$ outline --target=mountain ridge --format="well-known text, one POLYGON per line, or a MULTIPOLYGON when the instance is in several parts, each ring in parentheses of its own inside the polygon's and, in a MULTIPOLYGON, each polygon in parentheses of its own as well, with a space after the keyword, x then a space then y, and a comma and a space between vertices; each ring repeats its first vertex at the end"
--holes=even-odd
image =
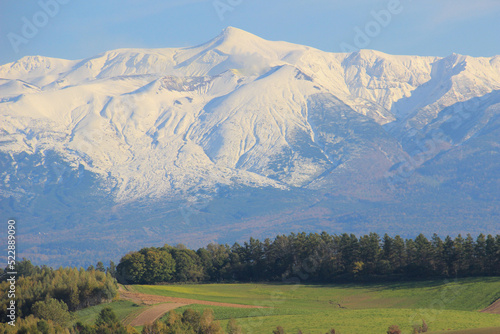
MULTIPOLYGON (((470 63, 478 63, 484 67, 487 58, 478 59, 454 54, 446 58, 430 57, 392 56, 377 51, 363 50, 350 54, 333 54, 310 48, 284 42, 270 42, 237 28, 228 27, 218 36, 206 43, 190 48, 166 49, 122 49, 111 51, 81 61, 67 61, 38 57, 26 57, 17 62, 0 66, 0 76, 5 77, 9 69, 23 68, 28 71, 26 78, 19 72, 20 79, 36 91, 31 102, 29 92, 16 96, 17 100, 28 100, 22 110, 33 109, 34 104, 45 104, 39 95, 47 95, 52 102, 52 96, 61 96, 63 90, 75 90, 79 96, 87 95, 86 104, 93 103, 93 109, 100 109, 101 119, 88 110, 84 121, 80 120, 73 129, 68 145, 76 144, 87 146, 93 143, 78 143, 79 129, 99 125, 115 142, 112 146, 130 146, 123 131, 134 133, 135 137, 143 137, 146 131, 157 145, 161 132, 150 122, 137 127, 125 124, 127 116, 123 117, 121 107, 136 110, 127 117, 141 116, 133 122, 139 123, 145 119, 137 103, 131 101, 140 97, 143 101, 165 90, 171 95, 198 92, 198 98, 184 97, 189 104, 195 103, 195 112, 182 112, 186 107, 175 108, 184 102, 178 99, 162 102, 158 108, 168 108, 172 118, 165 124, 178 122, 167 136, 182 132, 185 138, 205 136, 198 144, 213 164, 231 168, 245 165, 240 157, 253 153, 246 148, 259 139, 255 132, 237 130, 235 126, 222 121, 209 121, 206 131, 193 123, 214 115, 204 109, 203 105, 212 107, 215 100, 225 96, 225 106, 220 112, 224 119, 227 110, 231 110, 240 121, 230 120, 231 124, 240 124, 248 115, 248 108, 244 109, 243 115, 237 116, 238 105, 248 106, 256 95, 262 99, 268 90, 273 93, 263 101, 258 102, 253 108, 267 108, 263 105, 275 105, 274 110, 286 106, 296 117, 290 125, 283 119, 277 121, 270 108, 267 117, 263 117, 261 109, 253 117, 279 122, 273 131, 278 137, 270 140, 282 142, 278 146, 291 146, 283 136, 283 129, 299 128, 293 131, 305 132, 307 136, 314 137, 311 126, 301 113, 307 113, 305 100, 293 102, 295 96, 304 96, 306 100, 317 92, 331 94, 360 114, 367 116, 380 124, 402 123, 400 132, 411 126, 419 128, 422 119, 427 120, 449 104, 482 95, 500 87, 500 72, 483 75, 473 72, 465 78, 475 80, 479 77, 483 78, 482 87, 475 82, 475 91, 461 81, 454 83, 470 63), (326 81, 323 69, 313 62, 305 63, 303 57, 307 60, 318 55, 329 58, 328 68, 337 65, 326 81), (232 133, 229 137, 220 132, 212 133, 214 125, 232 133), (294 81, 300 83, 299 77, 305 85, 295 86, 295 92, 288 91, 294 81), (64 70, 55 78, 52 73, 58 70, 58 61, 64 70), (287 94, 284 99, 273 102, 273 96, 287 94), (31 75, 43 73, 43 79, 31 75), (244 148, 235 150, 238 143, 244 148), (49 71, 39 72, 43 66, 49 71), (289 59, 295 60, 296 64, 290 64, 289 59), (82 84, 74 84, 75 80, 80 80, 82 84), (438 85, 446 89, 439 92, 438 85), (112 135, 113 130, 120 138, 112 135), (36 83, 45 83, 37 87, 36 83), (421 95, 429 96, 426 100, 421 95), (58 79, 51 82, 47 79, 58 79)), ((52 120, 59 119, 63 112, 56 111, 50 115, 45 112, 41 113, 52 120)), ((267 178, 264 166, 260 166, 257 173, 267 178)), ((72 114, 81 114, 83 106, 73 109, 72 114)), ((72 120, 64 124, 56 127, 71 127, 72 120)), ((23 91, 26 84, 17 88, 23 91)), ((299 185, 294 180, 289 185, 299 185)), ((85 154, 95 160, 89 153, 79 152, 85 154)), ((488 62, 495 62, 493 56, 488 62)), ((52 104, 47 109, 54 109, 52 104)), ((156 123, 161 123, 158 117, 156 123)))
MULTIPOLYGON (((385 215, 375 204, 394 209, 391 203, 408 197, 415 206, 417 199, 440 192, 435 189, 461 189, 472 200, 490 198, 481 208, 493 206, 498 197, 494 186, 486 186, 487 194, 479 195, 477 187, 459 180, 474 180, 478 184, 498 184, 498 148, 495 143, 499 110, 500 56, 476 58, 454 54, 447 57, 396 56, 370 50, 337 54, 291 43, 268 41, 239 29, 229 27, 211 41, 194 47, 153 49, 118 49, 80 60, 64 60, 31 55, 0 67, 0 154, 3 171, 0 175, 0 194, 5 212, 29 212, 34 224, 49 224, 51 206, 55 212, 65 212, 57 226, 64 229, 69 217, 80 217, 79 224, 99 211, 109 218, 120 207, 140 208, 146 215, 157 202, 164 210, 142 226, 147 229, 168 217, 175 203, 205 203, 198 209, 198 204, 188 205, 207 226, 196 225, 203 230, 215 224, 216 216, 206 215, 216 204, 234 201, 229 194, 245 190, 265 198, 272 193, 277 207, 281 207, 281 199, 295 203, 318 203, 322 225, 334 227, 337 217, 330 208, 346 201, 385 215), (457 165, 457 145, 464 145, 461 160, 472 168, 470 176, 457 165), (90 197, 86 213, 78 209, 81 194, 90 197), (447 165, 454 166, 450 175, 443 173, 447 165), (473 162, 478 159, 485 163, 479 166, 473 162)), ((249 199, 257 221, 271 212, 262 201, 249 199)), ((443 212, 452 212, 454 195, 442 193, 443 212)), ((172 224, 187 223, 185 214, 171 216, 172 224)), ((497 210, 485 211, 485 222, 498 218, 497 210)), ((132 223, 126 215, 121 216, 125 225, 132 223)), ((429 207, 421 211, 435 218, 429 207)), ((247 216, 235 213, 237 222, 247 216)), ((242 200, 247 198, 243 195, 233 195, 242 200)), ((223 215, 227 224, 232 219, 223 215)))

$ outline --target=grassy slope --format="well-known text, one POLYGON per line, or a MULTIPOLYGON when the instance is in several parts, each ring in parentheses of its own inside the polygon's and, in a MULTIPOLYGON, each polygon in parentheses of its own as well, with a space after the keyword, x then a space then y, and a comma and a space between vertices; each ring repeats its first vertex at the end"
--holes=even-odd
POLYGON ((471 329, 469 330, 449 331, 430 332, 427 334, 496 334, 500 333, 500 327, 492 327, 490 328, 471 329))
POLYGON ((75 318, 74 322, 80 321, 85 324, 93 324, 102 309, 107 306, 111 307, 119 319, 122 321, 135 315, 143 311, 148 306, 140 306, 132 302, 123 300, 118 300, 110 303, 97 305, 98 306, 89 307, 75 312, 75 318))
MULTIPOLYGON (((342 334, 357 333, 384 333, 390 324, 398 324, 403 330, 410 330, 413 322, 420 322, 424 318, 432 330, 462 329, 500 326, 500 316, 475 312, 489 305, 495 298, 500 297, 500 278, 479 278, 454 281, 443 280, 407 283, 375 284, 311 285, 249 284, 170 285, 166 286, 135 286, 136 291, 145 293, 205 300, 266 306, 266 309, 234 309, 213 307, 217 318, 224 323, 231 317, 235 318, 247 329, 248 333, 270 333, 277 325, 281 325, 292 334, 299 328, 306 331, 324 331, 333 327, 342 334)), ((207 307, 201 305, 192 307, 202 309, 207 307)))

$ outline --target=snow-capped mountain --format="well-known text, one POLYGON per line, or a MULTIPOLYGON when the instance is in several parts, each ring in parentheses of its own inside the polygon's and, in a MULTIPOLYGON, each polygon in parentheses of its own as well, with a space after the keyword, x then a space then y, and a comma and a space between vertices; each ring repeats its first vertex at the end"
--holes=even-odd
MULTIPOLYGON (((489 143, 497 141, 500 98, 500 57, 476 58, 454 54, 446 57, 395 56, 369 50, 352 53, 328 53, 310 47, 283 42, 268 41, 241 30, 229 27, 213 40, 199 46, 187 48, 113 50, 84 60, 64 60, 38 56, 28 57, 0 66, 0 157, 2 161, 0 173, 0 197, 22 201, 43 197, 48 185, 71 183, 73 187, 89 187, 90 194, 99 194, 111 198, 110 207, 147 200, 173 201, 201 196, 210 200, 220 187, 288 190, 320 191, 367 200, 386 200, 394 197, 387 189, 393 186, 394 181, 424 182, 417 177, 409 177, 437 156, 442 160, 444 155, 473 139, 488 133, 489 143), (87 175, 86 181, 74 184, 83 175, 87 175)), ((498 146, 493 145, 494 157, 497 162, 498 146)))

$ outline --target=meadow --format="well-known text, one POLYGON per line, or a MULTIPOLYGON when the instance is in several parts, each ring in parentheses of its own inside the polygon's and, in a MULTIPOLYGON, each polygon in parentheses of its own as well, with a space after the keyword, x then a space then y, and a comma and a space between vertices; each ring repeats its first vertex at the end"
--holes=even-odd
MULTIPOLYGON (((245 330, 247 334, 270 334, 279 324, 289 333, 295 334, 300 329, 305 333, 324 333, 333 327, 337 334, 385 334, 390 325, 396 324, 406 333, 411 333, 414 324, 422 325, 422 319, 429 325, 429 333, 438 334, 491 334, 500 333, 500 314, 490 314, 478 312, 500 297, 500 276, 491 278, 472 278, 453 280, 435 280, 416 282, 373 284, 335 284, 327 285, 305 284, 267 284, 263 283, 231 284, 135 285, 126 288, 147 294, 220 302, 264 306, 259 309, 234 308, 193 304, 177 309, 178 314, 189 308, 201 311, 207 308, 213 309, 215 317, 225 327, 230 318, 234 318, 245 330)), ((92 307, 76 312, 76 320, 91 324, 103 306, 110 305, 121 320, 126 322, 141 313, 147 306, 139 306, 130 301, 118 300, 108 304, 92 307)))
MULTIPOLYGON (((486 328, 479 331, 468 331, 463 334, 488 333, 500 333, 500 315, 483 313, 478 312, 500 297, 500 278, 470 278, 454 280, 438 280, 415 282, 376 284, 348 284, 326 285, 284 284, 204 284, 182 285, 139 285, 133 287, 137 292, 158 295, 238 304, 259 305, 265 307, 261 309, 245 309, 210 306, 214 311, 215 317, 225 326, 229 318, 234 318, 249 333, 271 333, 279 324, 289 333, 295 333, 300 329, 305 332, 323 333, 332 328, 342 334, 385 333, 390 325, 396 324, 406 333, 410 333, 414 324, 422 324, 423 319, 429 325, 429 332, 450 331, 479 328, 486 328)), ((176 310, 181 313, 186 307, 202 311, 207 305, 190 305, 176 310)))
POLYGON ((86 308, 75 312, 73 322, 74 324, 78 321, 82 322, 83 324, 90 325, 94 324, 99 314, 104 307, 111 307, 113 311, 117 316, 119 320, 126 323, 129 319, 134 317, 146 309, 149 306, 138 305, 130 301, 124 300, 116 300, 110 303, 105 303, 98 305, 86 308))

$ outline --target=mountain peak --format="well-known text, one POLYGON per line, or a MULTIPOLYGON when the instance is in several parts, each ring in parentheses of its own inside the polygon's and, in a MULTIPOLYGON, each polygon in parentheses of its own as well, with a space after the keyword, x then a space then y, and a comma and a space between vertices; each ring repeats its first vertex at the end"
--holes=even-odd
POLYGON ((257 36, 245 31, 241 29, 230 26, 229 26, 224 29, 220 35, 220 36, 226 38, 224 39, 241 38, 258 38, 257 36))
POLYGON ((217 44, 232 47, 232 46, 248 44, 264 41, 263 39, 255 35, 240 29, 233 27, 229 26, 223 30, 216 38, 217 44))
POLYGON ((384 53, 380 51, 369 49, 361 49, 351 55, 353 57, 365 59, 374 59, 391 57, 391 55, 384 53))

